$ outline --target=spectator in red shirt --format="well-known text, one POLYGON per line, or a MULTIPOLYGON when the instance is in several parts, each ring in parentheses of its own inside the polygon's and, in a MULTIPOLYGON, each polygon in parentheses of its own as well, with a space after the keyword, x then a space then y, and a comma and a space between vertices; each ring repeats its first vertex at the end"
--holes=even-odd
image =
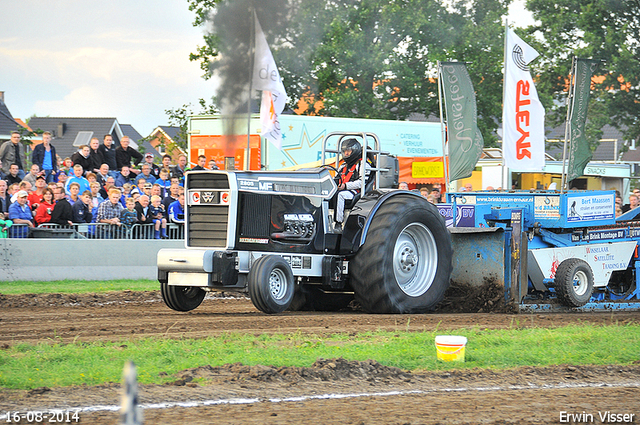
POLYGON ((47 223, 51 221, 51 217, 54 207, 54 193, 49 187, 45 188, 43 193, 42 198, 37 208, 35 218, 36 225, 47 223))
POLYGON ((46 181, 44 176, 38 176, 35 183, 36 190, 29 192, 28 200, 31 207, 34 212, 38 207, 38 205, 42 199, 44 192, 47 187, 46 181))

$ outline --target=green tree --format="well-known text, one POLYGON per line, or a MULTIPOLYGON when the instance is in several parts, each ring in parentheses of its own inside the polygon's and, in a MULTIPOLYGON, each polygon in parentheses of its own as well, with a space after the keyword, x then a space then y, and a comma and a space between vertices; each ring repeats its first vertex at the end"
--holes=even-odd
MULTIPOLYGON (((234 17, 243 16, 246 22, 250 15, 244 12, 249 7, 255 8, 283 78, 291 108, 306 100, 310 107, 305 113, 330 116, 391 119, 406 119, 411 113, 438 114, 436 64, 438 60, 466 61, 477 92, 480 127, 488 144, 492 145, 496 139, 494 133, 501 116, 503 35, 502 20, 510 0, 493 0, 455 1, 445 7, 444 2, 416 0, 344 0, 339 2, 310 0, 271 0, 267 8, 264 2, 236 0, 231 3, 237 8, 234 17), (323 106, 316 112, 313 106, 319 99, 323 106), (287 12, 275 16, 272 8, 287 12), (264 25, 275 20, 281 25, 264 25)), ((235 39, 231 49, 222 45, 220 34, 231 34, 227 26, 234 20, 223 13, 226 2, 191 0, 190 7, 196 14, 195 26, 209 17, 207 7, 218 8, 213 17, 214 35, 205 36, 206 47, 200 47, 191 59, 200 61, 202 69, 211 71, 210 62, 222 51, 225 58, 239 51, 246 39, 235 39)), ((241 66, 233 66, 219 59, 213 61, 217 70, 232 69, 231 76, 235 78, 249 65, 246 45, 244 59, 239 58, 241 66)), ((228 92, 238 93, 242 84, 222 84, 228 92)), ((246 24, 234 22, 233 29, 246 24)), ((241 34, 250 32, 246 29, 232 34, 241 34)))
MULTIPOLYGON (((211 76, 209 62, 218 55, 217 47, 218 41, 218 37, 212 33, 206 33, 204 37, 205 44, 201 46, 197 46, 196 52, 190 54, 190 61, 199 61, 201 69, 204 71, 203 78, 208 80, 211 76)), ((192 25, 196 27, 202 26, 206 23, 219 0, 189 0, 189 10, 195 13, 195 17, 192 25)))
POLYGON ((454 46, 445 52, 445 57, 437 59, 444 60, 455 60, 468 62, 467 67, 476 91, 476 98, 479 117, 478 124, 485 141, 485 146, 495 146, 498 139, 496 132, 499 124, 502 120, 502 104, 504 48, 504 35, 505 31, 503 21, 508 9, 511 0, 476 0, 470 3, 462 1, 453 4, 457 13, 454 23, 457 26, 450 31, 454 39, 454 46))
POLYGON ((527 7, 539 23, 528 28, 528 32, 535 35, 539 41, 536 47, 542 53, 538 89, 548 112, 548 122, 557 123, 564 121, 566 114, 566 90, 572 55, 585 58, 601 59, 607 61, 601 65, 597 74, 604 78, 593 86, 592 99, 589 110, 588 136, 594 147, 601 135, 601 127, 608 123, 622 130, 627 140, 638 139, 640 133, 640 0, 527 0, 527 7))
MULTIPOLYGON (((364 0, 360 1, 327 2, 321 14, 315 15, 321 35, 319 42, 306 58, 311 67, 304 77, 304 86, 309 87, 317 99, 321 99, 324 105, 319 114, 331 116, 396 119, 404 119, 412 112, 426 112, 434 109, 435 102, 432 94, 437 92, 434 80, 434 68, 427 58, 434 51, 442 51, 447 39, 443 25, 449 18, 449 13, 439 3, 414 0, 364 0)), ((314 11, 313 2, 307 1, 298 16, 297 21, 305 22, 314 11)))
POLYGON ((284 69, 291 68, 289 58, 299 58, 309 64, 295 92, 299 97, 307 89, 324 102, 324 108, 319 111, 322 115, 393 119, 406 119, 411 113, 438 114, 436 64, 438 60, 451 60, 466 61, 478 95, 479 124, 487 144, 492 145, 496 141, 495 131, 501 115, 503 36, 502 20, 510 0, 497 1, 493 0, 457 1, 447 9, 439 2, 426 2, 417 0, 391 1, 368 0, 334 3, 328 1, 326 7, 320 10, 311 2, 303 2, 296 22, 318 22, 315 32, 322 35, 312 49, 302 50, 310 44, 308 39, 300 36, 304 31, 296 31, 303 48, 293 43, 290 47, 278 50, 278 55, 287 50, 306 53, 302 55, 287 54, 282 62, 284 69))
MULTIPOLYGON (((178 127, 177 134, 173 141, 173 143, 161 136, 160 145, 165 149, 174 150, 176 147, 185 152, 187 151, 188 131, 188 118, 195 114, 192 104, 185 104, 181 107, 164 110, 168 117, 169 125, 172 126, 178 127)), ((219 111, 214 100, 208 105, 204 99, 199 99, 199 103, 200 109, 197 114, 203 115, 219 113, 219 111)), ((146 137, 143 141, 148 140, 151 136, 146 137)))

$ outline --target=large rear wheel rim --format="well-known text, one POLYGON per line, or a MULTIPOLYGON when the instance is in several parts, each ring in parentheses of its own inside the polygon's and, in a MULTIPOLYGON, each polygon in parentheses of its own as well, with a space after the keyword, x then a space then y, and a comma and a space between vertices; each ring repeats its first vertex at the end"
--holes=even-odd
POLYGON ((437 245, 434 236, 427 226, 421 223, 412 223, 405 227, 400 233, 395 243, 393 255, 393 267, 394 275, 400 289, 407 295, 413 297, 418 297, 424 294, 430 287, 436 275, 438 263, 437 245))

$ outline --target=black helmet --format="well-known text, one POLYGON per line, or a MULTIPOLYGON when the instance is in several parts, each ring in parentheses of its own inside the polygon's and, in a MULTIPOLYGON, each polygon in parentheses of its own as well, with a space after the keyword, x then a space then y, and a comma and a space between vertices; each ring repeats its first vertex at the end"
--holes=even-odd
POLYGON ((345 140, 341 144, 341 150, 343 158, 348 165, 351 165, 362 158, 362 149, 361 145, 355 138, 350 138, 345 140), (347 157, 344 152, 348 150, 352 151, 347 157))

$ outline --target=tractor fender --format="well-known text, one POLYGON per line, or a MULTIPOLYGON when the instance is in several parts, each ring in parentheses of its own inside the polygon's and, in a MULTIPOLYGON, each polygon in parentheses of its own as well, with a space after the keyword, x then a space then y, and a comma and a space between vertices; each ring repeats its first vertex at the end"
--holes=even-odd
POLYGON ((375 214, 381 206, 390 199, 400 196, 406 196, 415 197, 424 200, 425 204, 429 202, 428 200, 418 193, 412 191, 400 190, 394 190, 382 192, 376 190, 362 198, 355 204, 348 216, 343 229, 339 253, 342 255, 354 255, 365 242, 370 225, 375 218, 375 214))

